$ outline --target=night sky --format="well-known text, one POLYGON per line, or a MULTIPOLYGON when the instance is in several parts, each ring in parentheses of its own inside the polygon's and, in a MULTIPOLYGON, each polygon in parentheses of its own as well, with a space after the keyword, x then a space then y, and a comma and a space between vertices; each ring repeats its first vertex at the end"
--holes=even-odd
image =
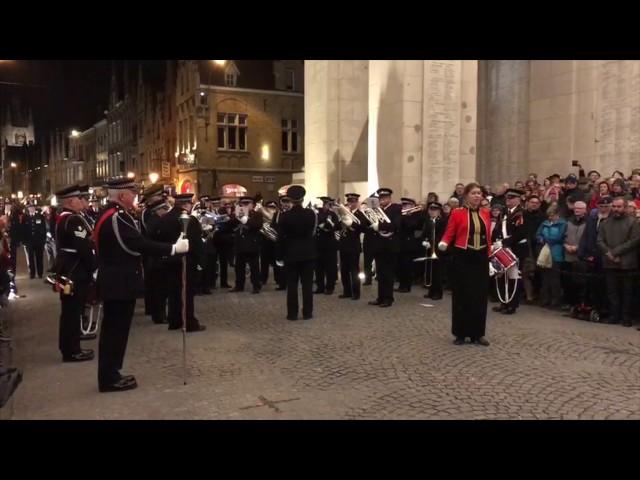
POLYGON ((34 121, 37 127, 47 130, 52 127, 86 129, 102 117, 102 112, 107 109, 111 70, 111 60, 51 60, 35 61, 12 60, 0 62, 0 88, 4 97, 19 92, 20 96, 25 96, 33 106, 34 121), (2 82, 20 83, 20 86, 7 85, 2 82))

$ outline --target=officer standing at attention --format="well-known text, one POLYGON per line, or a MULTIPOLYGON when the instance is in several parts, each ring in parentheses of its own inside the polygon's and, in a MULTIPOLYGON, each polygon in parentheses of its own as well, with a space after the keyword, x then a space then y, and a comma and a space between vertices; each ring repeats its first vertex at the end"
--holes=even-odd
POLYGON ((59 348, 62 354, 64 362, 77 362, 90 360, 94 359, 94 352, 90 350, 82 350, 80 346, 81 334, 80 321, 87 298, 89 284, 97 265, 93 244, 91 237, 92 230, 82 215, 83 202, 80 198, 83 194, 78 185, 71 185, 55 193, 62 204, 62 213, 57 217, 56 232, 56 249, 58 253, 56 259, 55 272, 59 279, 64 276, 73 282, 70 294, 60 293, 61 309, 59 335, 59 348))
POLYGON ((291 199, 292 205, 291 209, 281 214, 276 227, 278 232, 278 243, 276 251, 279 256, 277 262, 280 266, 284 266, 287 280, 287 319, 293 321, 298 320, 298 283, 301 282, 303 304, 302 313, 305 320, 311 319, 313 314, 313 275, 315 262, 317 255, 315 237, 317 226, 317 214, 311 209, 303 208, 302 204, 306 193, 305 188, 296 184, 287 189, 287 197, 291 199))
POLYGON ((122 376, 119 371, 123 365, 128 337, 138 292, 143 286, 141 259, 141 253, 157 256, 166 256, 185 253, 189 250, 189 240, 181 239, 174 244, 154 242, 145 238, 140 232, 132 213, 137 192, 137 185, 130 179, 123 178, 113 180, 107 183, 109 203, 97 223, 94 233, 94 239, 99 263, 98 284, 99 291, 104 304, 104 313, 100 331, 98 377, 100 392, 122 391, 137 388, 137 383, 133 376, 122 376))
POLYGON ((46 221, 40 210, 33 205, 28 205, 28 213, 25 219, 25 237, 24 242, 27 248, 30 279, 34 279, 36 274, 41 280, 43 276, 43 258, 47 232, 46 221))

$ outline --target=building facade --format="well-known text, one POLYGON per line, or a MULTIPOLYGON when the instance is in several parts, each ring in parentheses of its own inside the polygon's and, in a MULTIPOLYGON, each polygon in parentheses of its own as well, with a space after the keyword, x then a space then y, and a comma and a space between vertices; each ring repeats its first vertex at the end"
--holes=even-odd
POLYGON ((176 95, 177 107, 177 148, 178 170, 177 187, 179 191, 200 194, 221 194, 222 185, 238 184, 244 187, 249 195, 261 194, 265 198, 275 198, 280 187, 291 183, 293 175, 304 170, 304 73, 303 62, 298 60, 276 61, 226 61, 223 66, 213 61, 198 61, 182 60, 178 62, 176 95))

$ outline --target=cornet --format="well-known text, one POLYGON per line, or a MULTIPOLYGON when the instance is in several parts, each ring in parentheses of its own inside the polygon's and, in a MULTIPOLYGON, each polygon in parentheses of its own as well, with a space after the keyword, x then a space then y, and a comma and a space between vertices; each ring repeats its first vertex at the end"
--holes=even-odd
POLYGON ((421 212, 424 212, 424 207, 420 205, 415 205, 417 206, 407 208, 402 210, 402 215, 410 215, 421 212))
POLYGON ((436 253, 436 226, 437 218, 430 218, 432 225, 432 233, 431 242, 426 242, 425 249, 425 253, 427 256, 414 259, 415 262, 419 262, 424 261, 429 263, 425 263, 425 280, 426 278, 426 272, 428 267, 429 275, 429 282, 423 285, 428 288, 432 286, 433 278, 433 261, 439 260, 439 259, 436 253), (432 249, 432 253, 429 257, 428 252, 429 247, 432 249))

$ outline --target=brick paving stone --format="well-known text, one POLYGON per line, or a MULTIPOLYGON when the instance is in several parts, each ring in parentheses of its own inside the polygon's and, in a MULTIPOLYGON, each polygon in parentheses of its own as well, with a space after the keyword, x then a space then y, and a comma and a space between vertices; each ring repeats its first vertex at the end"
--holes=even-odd
MULTIPOLYGON (((492 346, 485 348, 473 345, 453 346, 450 331, 450 295, 430 309, 421 308, 423 289, 416 288, 409 294, 398 294, 393 308, 381 309, 366 304, 374 295, 373 287, 364 287, 360 302, 340 302, 336 297, 314 296, 314 320, 294 322, 285 320, 285 294, 267 283, 260 295, 215 290, 213 295, 196 297, 196 315, 208 330, 187 336, 188 385, 182 385, 182 332, 171 332, 143 316, 143 301, 138 301, 123 372, 137 375, 140 388, 124 393, 100 394, 97 389, 97 361, 62 365, 57 348, 59 301, 41 281, 18 277, 19 287, 28 297, 11 303, 11 330, 16 342, 16 362, 24 371, 24 379, 11 404, 14 419, 400 419, 594 419, 615 418, 640 419, 640 334, 634 329, 584 322, 524 305, 513 318, 489 313, 487 336, 492 346)), ((96 340, 84 344, 97 350, 96 340)))

